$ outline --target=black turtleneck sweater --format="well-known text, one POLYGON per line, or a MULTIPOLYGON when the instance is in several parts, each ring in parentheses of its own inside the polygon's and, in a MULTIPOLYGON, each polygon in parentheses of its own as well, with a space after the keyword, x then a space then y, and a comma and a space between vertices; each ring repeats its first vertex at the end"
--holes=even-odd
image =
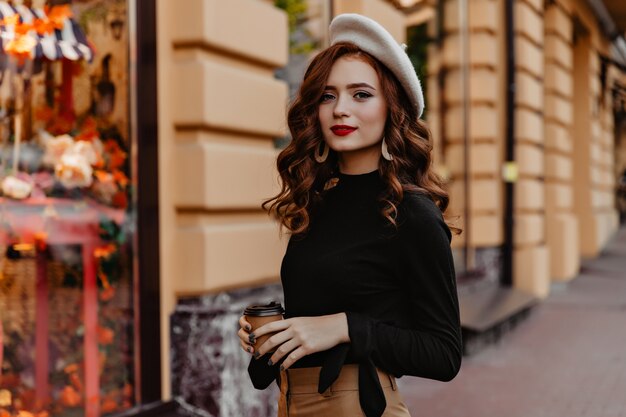
MULTIPOLYGON (((322 205, 311 220, 309 231, 302 237, 292 236, 281 265, 281 278, 284 292, 286 317, 317 316, 346 312, 351 343, 301 358, 292 367, 323 366, 320 378, 320 392, 327 388, 337 376, 343 363, 356 363, 360 365, 359 383, 361 404, 368 417, 382 414, 384 402, 374 367, 397 376, 409 375, 445 381, 452 379, 459 370, 462 352, 458 302, 453 261, 450 247, 451 233, 444 221, 440 210, 428 196, 407 191, 398 207, 397 230, 380 213, 380 205, 377 198, 385 187, 378 171, 354 175, 340 173, 337 185, 325 192, 322 205)), ((262 383, 261 374, 271 375, 271 369, 263 370, 265 361, 253 359, 250 368, 252 380, 258 388, 269 385, 271 377, 262 383)))

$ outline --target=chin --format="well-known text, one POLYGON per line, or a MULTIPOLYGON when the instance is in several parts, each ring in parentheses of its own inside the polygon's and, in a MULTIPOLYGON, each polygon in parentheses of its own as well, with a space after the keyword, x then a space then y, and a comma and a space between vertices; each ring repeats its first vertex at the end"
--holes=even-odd
POLYGON ((330 144, 329 145, 330 149, 336 152, 348 152, 361 151, 365 151, 369 150, 379 145, 377 143, 371 144, 360 144, 348 143, 326 142, 330 144))

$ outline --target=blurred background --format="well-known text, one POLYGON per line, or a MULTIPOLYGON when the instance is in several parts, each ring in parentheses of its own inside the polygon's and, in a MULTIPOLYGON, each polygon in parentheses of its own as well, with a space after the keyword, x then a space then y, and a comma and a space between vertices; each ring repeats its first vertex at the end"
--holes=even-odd
POLYGON ((464 231, 452 240, 466 356, 460 375, 450 384, 402 377, 400 386, 413 415, 464 416, 626 416, 626 408, 620 396, 626 386, 626 227, 626 2, 620 0, 149 0, 17 0, 0 2, 0 417, 99 416, 275 416, 277 387, 255 392, 247 377, 248 358, 236 338, 237 321, 247 303, 283 301, 278 272, 288 237, 259 205, 280 190, 275 157, 290 141, 285 115, 311 59, 328 44, 327 27, 336 14, 351 12, 375 18, 406 48, 424 88, 426 103, 424 117, 434 137, 434 169, 446 180, 451 201, 445 216, 464 231))

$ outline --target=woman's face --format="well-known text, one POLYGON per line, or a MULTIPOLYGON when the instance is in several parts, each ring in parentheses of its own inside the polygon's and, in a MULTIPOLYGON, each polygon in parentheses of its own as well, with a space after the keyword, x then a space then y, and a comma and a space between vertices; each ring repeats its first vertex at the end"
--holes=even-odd
POLYGON ((380 143, 382 139, 387 115, 387 106, 376 71, 371 65, 353 56, 340 57, 332 66, 319 107, 319 119, 324 138, 331 149, 340 153, 348 153, 352 156, 370 154, 376 146, 380 155, 380 143))

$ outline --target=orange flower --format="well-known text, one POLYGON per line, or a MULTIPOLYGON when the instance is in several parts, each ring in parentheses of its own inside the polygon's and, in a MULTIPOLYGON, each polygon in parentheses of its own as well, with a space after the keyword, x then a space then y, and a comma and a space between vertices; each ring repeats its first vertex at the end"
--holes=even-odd
POLYGON ((47 16, 49 20, 56 29, 62 29, 67 19, 72 17, 73 15, 70 5, 66 4, 64 5, 46 6, 44 9, 47 16))
POLYGON ((103 370, 107 359, 106 353, 104 351, 100 350, 98 355, 99 361, 99 371, 101 374, 103 370))
POLYGON ((93 141, 94 139, 98 137, 98 135, 97 131, 81 131, 80 133, 75 136, 75 140, 78 141, 93 141))
POLYGON ((47 247, 47 243, 48 237, 47 233, 43 232, 39 232, 34 234, 35 245, 38 251, 44 251, 47 247))
POLYGON ((103 158, 99 155, 98 154, 98 159, 95 164, 92 165, 96 168, 100 168, 101 169, 105 167, 105 162, 103 158))
POLYGON ((104 246, 96 248, 94 251, 94 256, 97 258, 108 258, 110 255, 116 251, 116 246, 111 243, 104 246))
POLYGON ((117 402, 114 399, 110 398, 105 398, 102 402, 100 411, 103 413, 110 413, 117 410, 118 406, 117 402))
POLYGON ((74 363, 69 365, 68 365, 64 368, 64 372, 68 374, 76 372, 78 372, 79 369, 78 364, 74 363))
POLYGON ((111 287, 107 276, 101 271, 98 272, 98 277, 102 282, 104 289, 108 289, 111 287))
POLYGON ((134 393, 132 385, 129 383, 125 383, 122 390, 122 393, 125 398, 130 398, 132 397, 134 393))
POLYGON ((30 58, 31 52, 36 45, 37 42, 31 36, 26 35, 22 36, 17 36, 14 39, 10 40, 5 49, 7 53, 16 57, 21 60, 25 59, 30 58))
POLYGON ((28 23, 24 23, 20 20, 20 16, 17 13, 13 15, 6 17, 0 21, 0 26, 9 26, 13 28, 15 33, 21 35, 25 34, 32 29, 32 25, 28 23))
POLYGON ((33 25, 32 25, 28 23, 18 23, 15 27, 15 33, 18 35, 26 35, 29 31, 33 30, 33 25))
POLYGON ((124 163, 127 157, 126 153, 120 150, 117 151, 112 153, 111 153, 109 157, 109 168, 113 171, 118 169, 123 166, 124 163))
POLYGON ((33 23, 33 28, 37 33, 39 35, 44 35, 49 34, 53 32, 55 28, 53 23, 50 20, 46 19, 35 19, 33 23))
POLYGON ((0 417, 11 417, 11 415, 8 411, 4 409, 0 409, 0 417))
POLYGON ((109 153, 120 151, 120 148, 117 142, 113 139, 107 139, 104 143, 104 148, 107 152, 111 152, 109 153))
POLYGON ((129 181, 127 177, 122 171, 116 170, 113 173, 113 175, 114 179, 119 183, 120 187, 125 188, 127 185, 129 181))
POLYGON ((78 392, 82 392, 83 390, 83 384, 78 374, 79 373, 73 372, 75 373, 70 374, 69 378, 72 385, 78 392))
POLYGON ((112 343, 113 341, 114 336, 114 332, 110 329, 105 327, 98 326, 97 330, 98 336, 98 343, 102 345, 108 345, 112 343))
POLYGON ((110 175, 107 171, 101 170, 95 170, 94 173, 95 176, 98 181, 104 182, 109 180, 110 179, 110 175))
POLYGON ((63 405, 69 407, 75 407, 79 405, 81 401, 81 397, 72 386, 65 386, 62 391, 60 396, 60 400, 63 405))
POLYGON ((75 136, 75 140, 78 141, 91 141, 96 138, 98 137, 98 132, 93 130, 84 130, 79 133, 79 134, 75 136))
POLYGON ((113 197, 112 201, 112 205, 117 208, 121 208, 123 209, 127 208, 128 204, 128 199, 126 193, 122 191, 118 191, 113 197))
POLYGON ((15 26, 19 24, 20 22, 20 16, 17 14, 13 14, 13 15, 5 17, 0 21, 0 25, 5 26, 15 26))
POLYGON ((115 291, 114 287, 109 286, 99 293, 99 297, 101 301, 108 301, 112 299, 115 295, 115 291))

